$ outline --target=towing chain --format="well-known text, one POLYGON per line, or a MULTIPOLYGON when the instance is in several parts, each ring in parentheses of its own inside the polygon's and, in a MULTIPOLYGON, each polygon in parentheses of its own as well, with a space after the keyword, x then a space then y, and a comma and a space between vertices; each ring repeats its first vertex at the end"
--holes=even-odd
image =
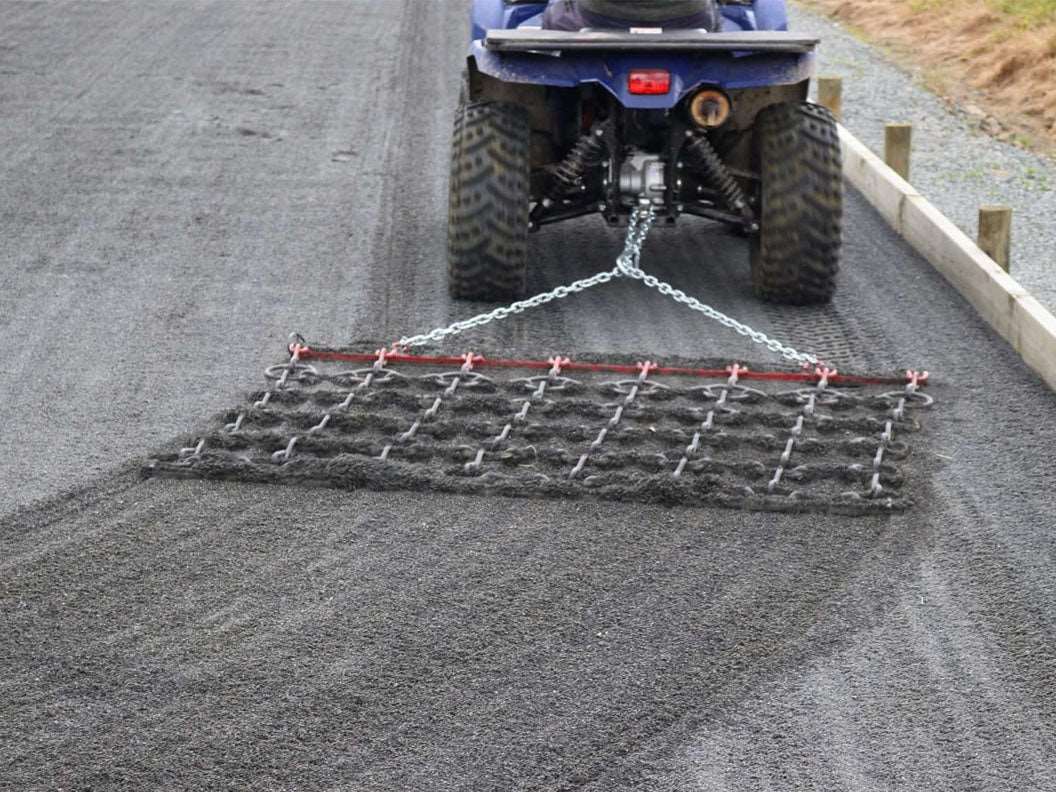
POLYGON ((631 216, 623 251, 618 257, 614 268, 534 296, 419 335, 401 338, 394 346, 407 349, 429 343, 438 342, 446 338, 566 297, 619 278, 636 280, 683 305, 698 312, 790 361, 806 366, 816 366, 819 362, 815 355, 800 352, 788 345, 740 322, 642 270, 640 264, 644 243, 655 221, 655 209, 650 205, 639 207, 631 216))

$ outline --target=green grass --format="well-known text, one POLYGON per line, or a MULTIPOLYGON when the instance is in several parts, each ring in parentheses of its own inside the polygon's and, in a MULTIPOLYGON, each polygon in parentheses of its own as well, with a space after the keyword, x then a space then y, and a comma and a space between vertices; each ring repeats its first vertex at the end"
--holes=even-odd
POLYGON ((1014 17, 1023 27, 1033 27, 1049 23, 1056 22, 1056 0, 989 0, 991 6, 1002 13, 1014 17))

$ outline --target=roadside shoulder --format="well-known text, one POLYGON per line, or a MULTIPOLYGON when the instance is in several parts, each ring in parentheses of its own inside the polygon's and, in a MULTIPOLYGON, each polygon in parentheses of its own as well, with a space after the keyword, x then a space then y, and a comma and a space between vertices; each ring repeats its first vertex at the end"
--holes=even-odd
POLYGON ((855 38, 840 25, 798 6, 791 7, 791 28, 821 37, 818 72, 844 77, 843 124, 873 151, 883 151, 884 123, 897 121, 914 124, 911 183, 919 191, 971 239, 975 239, 979 206, 986 204, 1003 204, 1014 208, 1011 275, 1045 307, 1056 311, 1056 173, 1056 162, 987 136, 974 128, 967 113, 953 112, 942 99, 921 85, 911 72, 894 63, 875 48, 855 38))

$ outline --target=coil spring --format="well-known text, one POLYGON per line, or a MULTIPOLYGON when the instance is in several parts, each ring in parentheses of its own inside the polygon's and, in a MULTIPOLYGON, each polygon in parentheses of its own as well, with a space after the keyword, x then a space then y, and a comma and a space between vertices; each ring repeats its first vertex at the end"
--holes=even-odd
POLYGON ((564 160, 553 169, 553 197, 559 197, 566 194, 578 191, 582 179, 589 169, 602 163, 607 155, 607 148, 603 136, 602 127, 596 127, 579 139, 564 160))
POLYGON ((694 134, 684 148, 687 161, 701 171, 731 209, 739 213, 749 222, 754 221, 754 215, 741 188, 725 166, 708 138, 702 134, 694 134))

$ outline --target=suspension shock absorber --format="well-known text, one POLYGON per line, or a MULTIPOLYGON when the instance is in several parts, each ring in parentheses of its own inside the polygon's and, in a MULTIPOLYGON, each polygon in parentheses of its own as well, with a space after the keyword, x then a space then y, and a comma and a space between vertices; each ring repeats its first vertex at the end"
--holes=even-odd
POLYGON ((710 141, 704 133, 687 131, 687 142, 683 150, 686 161, 702 173, 730 208, 741 216, 746 230, 755 231, 758 227, 754 213, 742 189, 727 169, 710 141))
POLYGON ((549 193, 550 198, 556 200, 580 190, 583 178, 591 168, 603 164, 608 154, 608 148, 605 141, 605 132, 603 126, 599 124, 593 127, 590 132, 580 137, 564 160, 554 167, 552 174, 553 179, 549 193))

